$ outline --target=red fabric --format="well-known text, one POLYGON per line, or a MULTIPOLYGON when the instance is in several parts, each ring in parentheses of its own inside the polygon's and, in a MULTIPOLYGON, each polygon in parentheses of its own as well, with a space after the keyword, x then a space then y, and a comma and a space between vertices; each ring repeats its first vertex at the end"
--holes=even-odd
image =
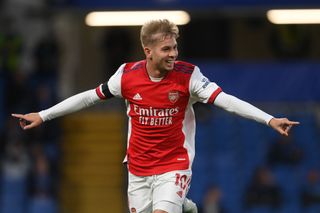
POLYGON ((220 87, 216 90, 214 91, 216 92, 213 92, 208 101, 208 103, 212 104, 218 95, 218 94, 222 92, 222 89, 220 87))
POLYGON ((106 97, 101 90, 101 86, 102 85, 98 86, 95 90, 97 94, 100 99, 106 99, 106 97))
POLYGON ((160 82, 152 82, 147 74, 145 61, 141 61, 134 63, 130 63, 125 66, 121 81, 122 96, 128 101, 130 109, 128 114, 131 119, 131 131, 127 153, 128 166, 131 173, 140 176, 144 176, 158 174, 174 170, 183 170, 189 168, 189 159, 187 151, 184 147, 185 136, 182 131, 182 127, 186 108, 188 104, 190 95, 189 92, 189 83, 192 72, 194 69, 194 65, 183 62, 176 62, 174 70, 169 72, 160 82))

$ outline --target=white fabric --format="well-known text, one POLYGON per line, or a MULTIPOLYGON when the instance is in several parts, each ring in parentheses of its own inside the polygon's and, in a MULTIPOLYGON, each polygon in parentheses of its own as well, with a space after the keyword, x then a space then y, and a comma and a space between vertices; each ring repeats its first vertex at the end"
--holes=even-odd
POLYGON ((200 69, 196 66, 194 70, 190 79, 189 86, 190 98, 187 106, 185 112, 182 129, 183 133, 185 136, 184 148, 188 149, 188 155, 190 163, 189 164, 189 169, 191 169, 193 162, 195 154, 195 136, 196 126, 195 115, 193 107, 193 104, 197 102, 207 103, 211 96, 219 87, 216 83, 211 82, 201 73, 200 69))
POLYGON ((114 75, 109 79, 108 84, 109 92, 110 90, 111 94, 115 96, 116 97, 122 97, 121 88, 121 79, 123 72, 124 68, 126 64, 122 64, 118 69, 114 75))
POLYGON ((190 81, 189 88, 190 94, 192 99, 194 99, 194 102, 198 102, 207 103, 213 92, 217 90, 219 87, 216 83, 212 82, 210 82, 210 80, 201 73, 200 69, 196 66, 192 74, 190 81))
POLYGON ((182 170, 180 171, 173 171, 158 175, 146 176, 137 176, 129 172, 128 177, 128 193, 129 209, 135 208, 137 212, 150 213, 157 209, 166 211, 170 213, 173 212, 182 212, 182 206, 188 192, 192 174, 191 170, 182 170))
POLYGON ((251 119, 264 124, 268 125, 273 116, 270 115, 266 113, 254 106, 231 95, 221 92, 216 98, 214 102, 214 105, 218 106, 229 112, 231 112, 246 118, 251 119))
POLYGON ((165 211, 169 213, 170 212, 182 212, 182 205, 179 205, 169 201, 161 201, 159 202, 154 204, 153 209, 156 210, 160 210, 165 211))
POLYGON ((70 97, 67 99, 59 103, 48 109, 40 111, 39 114, 43 121, 47 121, 70 113, 75 112, 87 107, 91 106, 100 101, 100 99, 96 93, 95 89, 93 89, 78 94, 70 97))
POLYGON ((182 124, 183 124, 182 129, 183 134, 185 135, 184 144, 183 143, 184 148, 188 150, 189 164, 189 169, 191 169, 195 155, 195 141, 196 125, 194 109, 193 110, 192 104, 193 104, 191 100, 189 98, 189 101, 185 111, 185 115, 182 124))

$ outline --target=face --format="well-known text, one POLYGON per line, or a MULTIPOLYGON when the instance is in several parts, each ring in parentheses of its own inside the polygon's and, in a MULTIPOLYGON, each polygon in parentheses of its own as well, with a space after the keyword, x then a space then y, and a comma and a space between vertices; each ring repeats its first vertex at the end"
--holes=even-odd
POLYGON ((164 39, 159 41, 154 44, 144 48, 146 56, 148 60, 148 63, 151 63, 151 65, 154 69, 159 71, 162 72, 167 72, 173 69, 174 67, 174 63, 178 56, 178 52, 176 38, 172 36, 168 36, 164 39))

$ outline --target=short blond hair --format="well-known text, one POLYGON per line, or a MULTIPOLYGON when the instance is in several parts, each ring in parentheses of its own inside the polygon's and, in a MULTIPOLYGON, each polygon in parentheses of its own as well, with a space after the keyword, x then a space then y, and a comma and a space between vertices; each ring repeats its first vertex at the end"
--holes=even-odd
POLYGON ((156 42, 164 39, 168 36, 178 38, 179 36, 179 30, 177 26, 172 22, 166 19, 163 19, 159 20, 153 20, 148 22, 143 25, 141 29, 140 36, 141 43, 143 47, 154 44, 156 42))

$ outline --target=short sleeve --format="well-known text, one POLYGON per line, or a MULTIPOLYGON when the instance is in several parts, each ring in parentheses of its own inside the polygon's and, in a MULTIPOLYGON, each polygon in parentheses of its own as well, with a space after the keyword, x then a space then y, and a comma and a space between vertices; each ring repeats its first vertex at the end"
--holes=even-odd
POLYGON ((121 65, 114 75, 109 79, 109 81, 104 83, 100 85, 96 88, 96 93, 100 99, 107 99, 115 96, 118 97, 122 97, 121 92, 121 78, 125 64, 124 64, 122 65, 121 65))
POLYGON ((213 103, 215 99, 222 90, 216 83, 212 82, 206 77, 203 75, 198 67, 195 67, 190 80, 190 84, 189 86, 191 97, 195 99, 196 101, 204 103, 213 103))
POLYGON ((115 74, 111 77, 107 83, 108 88, 110 92, 113 96, 120 97, 122 97, 121 88, 121 80, 124 68, 126 64, 122 64, 118 69, 115 74))

